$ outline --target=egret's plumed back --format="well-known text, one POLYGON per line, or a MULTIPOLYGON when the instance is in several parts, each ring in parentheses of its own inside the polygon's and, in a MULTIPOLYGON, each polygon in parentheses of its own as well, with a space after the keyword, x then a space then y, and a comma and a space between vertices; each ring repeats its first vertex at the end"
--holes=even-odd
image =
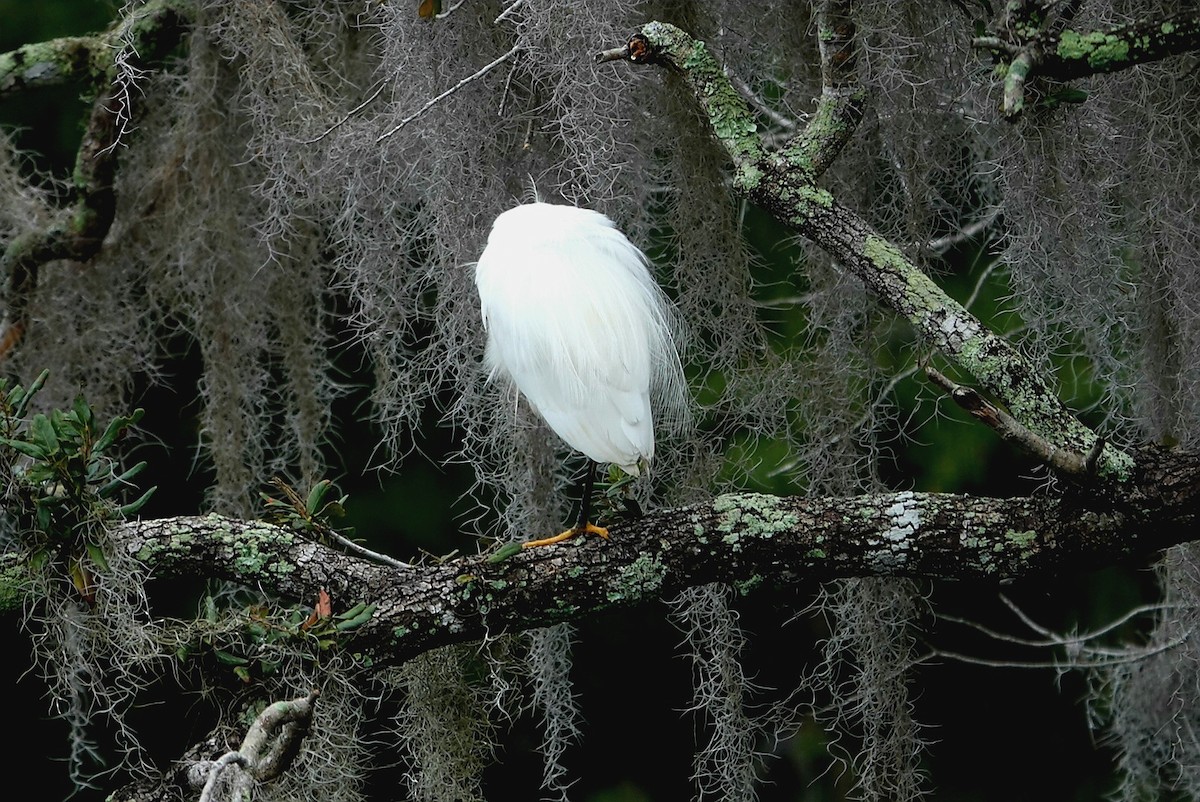
POLYGON ((671 395, 682 393, 682 371, 673 339, 670 305, 648 270, 646 257, 602 213, 570 206, 531 202, 498 215, 476 268, 476 281, 488 340, 486 360, 492 378, 509 378, 548 424, 568 445, 598 462, 611 462, 636 475, 639 461, 652 459, 654 451, 654 419, 651 407, 652 387, 671 395))

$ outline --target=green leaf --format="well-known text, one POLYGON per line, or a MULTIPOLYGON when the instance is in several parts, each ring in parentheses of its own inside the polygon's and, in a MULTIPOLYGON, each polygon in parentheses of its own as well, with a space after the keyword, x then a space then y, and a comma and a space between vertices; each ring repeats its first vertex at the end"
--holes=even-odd
MULTIPOLYGON (((376 604, 363 605, 362 608, 357 614, 350 618, 342 620, 335 624, 335 629, 339 631, 347 631, 358 627, 370 620, 377 608, 376 604)), ((356 609, 361 605, 356 605, 356 609)))
POLYGON ((92 447, 95 452, 102 452, 112 445, 129 427, 137 423, 144 416, 145 410, 138 407, 130 416, 117 416, 110 422, 101 436, 92 447))
POLYGON ((75 397, 73 405, 73 410, 79 424, 89 430, 94 429, 94 415, 81 392, 75 397))
POLYGON ((16 407, 13 413, 13 417, 20 418, 24 416, 28 405, 32 398, 43 386, 49 374, 49 370, 43 370, 30 386, 23 394, 16 407))
POLYGON ((311 518, 321 507, 321 503, 327 493, 332 486, 331 480, 321 480, 311 489, 306 502, 306 512, 311 518))
POLYGON ((134 501, 119 508, 119 512, 122 516, 127 517, 136 514, 145 504, 156 490, 158 486, 153 486, 146 491, 141 497, 134 501))
POLYGON ((33 417, 30 427, 31 442, 41 446, 47 455, 51 455, 59 449, 58 437, 50 420, 45 414, 38 413, 33 417))
POLYGON ((361 614, 366 609, 367 605, 365 602, 359 602, 348 610, 334 616, 337 620, 345 620, 353 618, 361 614))
POLYGON ((100 497, 105 498, 111 495, 122 487, 128 485, 133 478, 147 466, 147 461, 141 461, 103 485, 97 492, 100 497))
POLYGON ((11 448, 27 456, 40 460, 45 459, 47 454, 41 447, 34 443, 26 441, 9 438, 0 438, 0 445, 11 448))
POLYGON ((49 561, 51 554, 48 549, 38 549, 30 555, 29 562, 31 570, 38 571, 49 561))
MULTIPOLYGON (((60 441, 64 440, 68 443, 82 440, 81 434, 83 430, 83 426, 76 418, 74 411, 66 412, 60 409, 54 409, 49 412, 50 423, 56 435, 60 441)), ((64 445, 64 450, 72 450, 64 445)))
POLYGON ((221 649, 214 649, 214 653, 218 660, 225 665, 240 666, 249 665, 249 660, 221 649))
POLYGON ((92 561, 101 571, 108 572, 109 568, 105 555, 101 547, 95 544, 88 543, 86 547, 88 555, 92 561))
POLYGON ((488 556, 487 561, 490 563, 496 563, 501 562, 521 551, 523 547, 521 543, 517 542, 511 542, 505 544, 488 556))
POLYGON ((238 666, 234 668, 234 672, 243 682, 247 684, 251 682, 251 674, 249 669, 243 666, 238 666))

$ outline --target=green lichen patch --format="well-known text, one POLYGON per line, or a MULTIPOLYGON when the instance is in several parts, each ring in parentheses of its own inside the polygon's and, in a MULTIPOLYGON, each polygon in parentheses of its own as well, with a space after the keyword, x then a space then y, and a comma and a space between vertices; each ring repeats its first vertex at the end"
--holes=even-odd
POLYGON ((609 602, 633 601, 653 595, 663 584, 665 577, 665 567, 656 555, 644 553, 620 571, 615 579, 615 586, 606 594, 609 602))
POLYGON ((1092 68, 1103 69, 1128 60, 1130 52, 1130 43, 1115 34, 1097 31, 1082 34, 1072 30, 1064 30, 1060 36, 1056 52, 1062 58, 1068 60, 1085 60, 1092 68))
POLYGON ((742 538, 769 539, 777 534, 794 529, 799 521, 797 515, 785 507, 783 498, 775 496, 751 493, 747 494, 730 494, 719 496, 714 500, 714 510, 717 514, 717 530, 724 533, 723 541, 738 548, 742 538))
POLYGON ((1038 536, 1037 532, 1033 530, 1017 531, 1009 529, 1005 531, 1004 536, 1005 541, 1015 547, 1020 558, 1025 559, 1033 555, 1036 551, 1036 541, 1038 536))

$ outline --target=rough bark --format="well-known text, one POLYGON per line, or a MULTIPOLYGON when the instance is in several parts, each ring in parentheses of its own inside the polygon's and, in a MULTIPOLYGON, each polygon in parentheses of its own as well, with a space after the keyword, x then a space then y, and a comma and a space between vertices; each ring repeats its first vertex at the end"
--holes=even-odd
MULTIPOLYGON (((668 600, 687 587, 722 581, 744 591, 849 576, 902 576, 1003 583, 1041 575, 1073 572, 1130 559, 1147 560, 1155 550, 1195 538, 1200 488, 1200 458, 1156 450, 1140 452, 1134 478, 1116 493, 1080 490, 1059 496, 998 498, 907 492, 840 498, 785 498, 756 494, 726 494, 703 504, 662 511, 610 526, 611 540, 584 538, 559 546, 521 551, 493 562, 485 555, 405 568, 384 566, 336 551, 283 527, 216 516, 171 518, 126 523, 113 531, 116 546, 131 553, 158 579, 202 575, 270 589, 280 600, 312 604, 322 589, 331 595, 335 615, 361 602, 378 605, 370 621, 344 636, 345 647, 370 655, 376 666, 394 665, 435 647, 579 619, 607 609, 668 600)), ((9 554, 0 565, 9 585, 22 568, 19 558, 9 554)), ((22 600, 13 592, 0 597, 5 608, 15 610, 22 600)))

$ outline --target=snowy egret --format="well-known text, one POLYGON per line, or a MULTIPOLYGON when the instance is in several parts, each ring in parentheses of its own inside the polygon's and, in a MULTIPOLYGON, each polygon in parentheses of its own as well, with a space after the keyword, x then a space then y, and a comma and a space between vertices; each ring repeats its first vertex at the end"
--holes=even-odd
POLYGON ((681 364, 674 344, 671 305, 651 276, 646 256, 602 213, 573 206, 534 202, 508 209, 496 218, 474 273, 487 340, 485 361, 491 379, 510 381, 564 443, 588 458, 581 479, 580 513, 576 525, 556 536, 524 543, 525 547, 548 545, 587 531, 607 538, 607 531, 588 520, 596 463, 613 463, 634 477, 653 459, 655 444, 651 394, 678 409, 684 390, 681 364))

